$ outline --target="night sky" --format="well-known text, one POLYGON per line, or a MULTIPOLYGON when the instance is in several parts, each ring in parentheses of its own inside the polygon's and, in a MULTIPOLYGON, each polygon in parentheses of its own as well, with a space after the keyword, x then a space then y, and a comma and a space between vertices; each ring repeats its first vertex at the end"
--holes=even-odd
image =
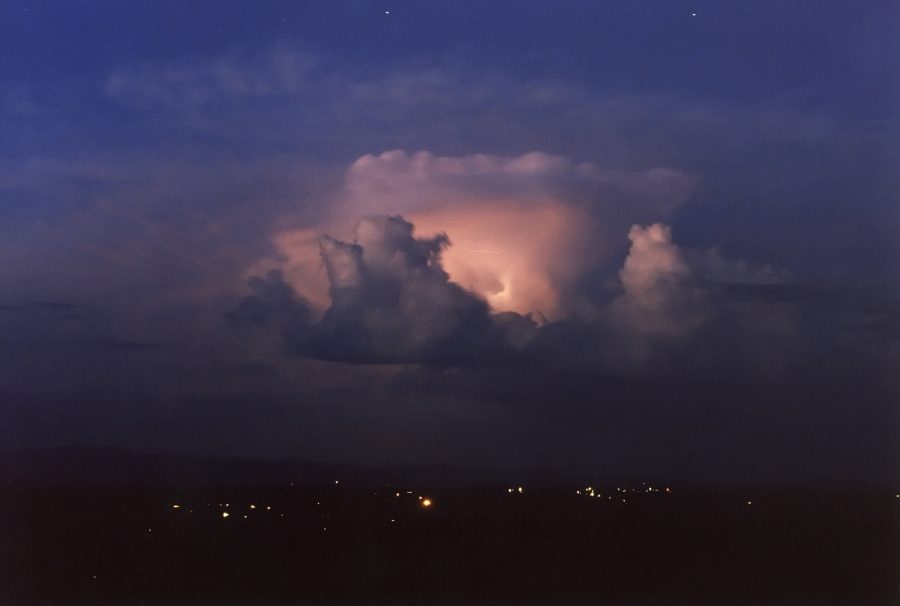
POLYGON ((894 2, 597 1, 539 2, 133 1, 37 2, 14 0, 0 4, 0 446, 117 445, 140 451, 408 465, 437 463, 613 476, 650 475, 693 481, 851 482, 897 480, 900 378, 900 53, 900 6, 894 2))

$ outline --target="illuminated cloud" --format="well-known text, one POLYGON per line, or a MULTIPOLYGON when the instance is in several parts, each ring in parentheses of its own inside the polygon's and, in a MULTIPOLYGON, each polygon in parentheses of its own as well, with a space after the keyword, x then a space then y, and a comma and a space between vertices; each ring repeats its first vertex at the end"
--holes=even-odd
POLYGON ((678 335, 686 329, 673 315, 673 307, 680 298, 690 271, 678 248, 672 241, 670 228, 661 224, 654 224, 647 227, 633 226, 628 235, 631 247, 619 276, 624 292, 612 305, 614 313, 635 330, 649 334, 678 335))
POLYGON ((294 288, 321 311, 328 305, 326 276, 320 261, 316 235, 324 231, 351 240, 353 224, 358 218, 373 215, 401 215, 413 223, 420 234, 446 234, 451 245, 442 254, 442 264, 451 281, 485 299, 494 312, 539 313, 553 320, 569 313, 570 296, 584 273, 608 260, 620 242, 622 232, 634 221, 664 217, 680 204, 689 193, 692 179, 678 171, 661 167, 642 172, 604 171, 589 163, 578 164, 561 157, 535 152, 512 158, 480 154, 458 157, 439 157, 425 151, 411 154, 399 150, 361 157, 348 168, 343 190, 337 193, 316 227, 282 231, 272 236, 280 260, 263 260, 251 273, 278 267, 294 288))
POLYGON ((704 293, 690 284, 691 270, 680 250, 673 242, 670 227, 657 223, 644 227, 635 224, 627 234, 632 246, 618 275, 624 292, 612 302, 608 310, 613 332, 625 333, 627 353, 640 358, 646 356, 653 341, 685 336, 703 323, 705 311, 704 293))

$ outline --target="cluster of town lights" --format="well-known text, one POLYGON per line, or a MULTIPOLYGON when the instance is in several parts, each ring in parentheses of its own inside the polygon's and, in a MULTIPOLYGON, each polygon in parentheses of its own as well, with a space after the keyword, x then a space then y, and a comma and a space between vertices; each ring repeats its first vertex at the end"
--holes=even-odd
MULTIPOLYGON (((617 487, 615 492, 622 493, 617 497, 624 497, 628 492, 638 494, 641 492, 648 493, 660 492, 671 493, 671 488, 667 487, 665 489, 655 488, 651 486, 647 486, 643 491, 633 488, 627 488, 617 487)), ((591 486, 588 486, 583 489, 576 490, 576 494, 580 496, 582 495, 594 498, 603 498, 602 494, 591 486)), ((607 500, 612 500, 613 496, 607 495, 607 500)), ((626 502, 624 498, 621 501, 626 502)))
MULTIPOLYGON (((606 495, 607 500, 612 500, 614 496, 623 502, 627 502, 625 498, 628 493, 637 494, 644 493, 648 494, 662 492, 669 494, 673 491, 670 487, 660 488, 645 485, 643 489, 616 487, 617 495, 606 495)), ((604 498, 602 494, 592 486, 587 486, 574 492, 578 495, 593 498, 604 498)), ((418 494, 417 498, 420 509, 430 509, 434 504, 433 498, 418 494)), ((218 508, 225 508, 219 515, 224 519, 229 518, 232 514, 227 508, 231 507, 230 503, 218 503, 218 508)), ((507 494, 524 494, 525 490, 522 486, 507 487, 507 494)), ((174 510, 179 510, 183 508, 183 504, 175 503, 170 506, 174 510)), ((400 491, 394 491, 394 497, 399 498, 405 493, 400 491)), ((261 508, 255 504, 249 504, 248 509, 255 510, 261 508)), ((266 505, 264 510, 271 511, 272 505, 266 505)), ((415 491, 405 491, 406 495, 412 495, 415 491)), ((752 505, 753 501, 747 500, 746 505, 752 505)), ((391 518, 390 522, 395 523, 397 519, 391 518)), ((900 499, 900 494, 896 494, 895 498, 900 499)), ((245 513, 242 518, 247 519, 248 517, 245 513)), ((284 517, 285 513, 281 513, 279 517, 284 517)), ((317 500, 316 505, 322 505, 317 500)), ((193 508, 189 511, 193 513, 193 508)))
MULTIPOLYGON (((630 493, 636 495, 643 493, 648 494, 662 492, 669 494, 673 491, 670 487, 660 488, 644 485, 643 489, 616 487, 616 494, 606 496, 606 500, 620 500, 624 503, 628 502, 625 497, 630 493)), ((592 486, 587 486, 575 491, 578 496, 584 496, 601 499, 605 496, 592 486)), ((417 501, 420 509, 429 509, 433 507, 435 501, 430 497, 422 495, 417 495, 417 501)), ((218 515, 224 520, 232 516, 231 507, 231 503, 217 503, 218 508, 222 509, 218 515)), ((525 490, 522 486, 507 487, 507 494, 524 494, 525 490)), ((170 506, 172 510, 182 510, 185 506, 180 503, 174 503, 170 506)), ((263 507, 251 502, 247 507, 251 510, 256 510, 263 507)), ((402 491, 395 491, 394 495, 397 499, 405 495, 402 491)), ((750 507, 754 504, 752 500, 746 500, 745 505, 750 507)), ((264 510, 272 511, 272 505, 265 505, 264 510)), ((406 495, 413 495, 415 491, 405 491, 406 495)), ((390 518, 390 523, 397 523, 396 518, 390 518)), ((242 519, 248 519, 248 515, 242 514, 242 519)), ((900 492, 894 497, 900 500, 900 492)), ((279 513, 281 518, 285 517, 285 513, 279 513)), ((316 505, 321 506, 321 502, 317 500, 316 505)), ((207 507, 213 507, 212 503, 208 503, 207 507)), ((194 509, 188 511, 193 514, 194 509)), ((153 532, 149 528, 147 532, 153 532)), ((328 529, 323 527, 323 531, 328 529)))
MULTIPOLYGON (((420 495, 417 498, 419 506, 424 509, 429 509, 435 504, 431 497, 420 495)), ((223 508, 219 515, 223 520, 231 517, 232 513, 227 508, 231 507, 230 503, 217 503, 218 508, 223 508)), ((170 506, 174 510, 179 510, 184 507, 179 503, 175 503, 170 506)), ((261 508, 255 504, 249 504, 248 507, 251 511, 261 508)), ((272 506, 267 504, 264 509, 271 512, 272 506)), ((403 494, 400 492, 395 492, 395 497, 399 498, 403 494)), ((406 491, 406 494, 411 495, 415 493, 412 491, 406 491)), ((321 507, 321 502, 317 500, 316 505, 321 507)), ((248 519, 248 517, 245 513, 241 518, 248 519)), ((520 486, 517 490, 521 493, 523 490, 520 486)), ((396 519, 391 518, 390 522, 395 523, 396 519)), ((281 513, 279 517, 284 517, 285 513, 281 513)), ((212 507, 212 504, 207 504, 208 507, 212 507)), ((189 511, 193 514, 193 508, 189 511)))

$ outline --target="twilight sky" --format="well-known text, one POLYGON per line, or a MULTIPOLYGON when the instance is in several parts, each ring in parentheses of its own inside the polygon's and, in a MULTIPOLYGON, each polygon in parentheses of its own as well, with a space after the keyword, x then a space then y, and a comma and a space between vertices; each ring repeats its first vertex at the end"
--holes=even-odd
POLYGON ((373 464, 447 463, 507 468, 541 467, 594 475, 649 474, 684 480, 834 481, 899 479, 900 237, 900 6, 896 2, 574 1, 50 2, 15 0, 0 5, 0 446, 116 445, 149 451, 344 460, 373 464))

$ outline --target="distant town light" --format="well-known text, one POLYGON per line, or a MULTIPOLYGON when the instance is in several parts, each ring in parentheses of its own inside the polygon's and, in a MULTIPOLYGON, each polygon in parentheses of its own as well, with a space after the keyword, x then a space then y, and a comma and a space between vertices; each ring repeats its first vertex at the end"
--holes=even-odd
POLYGON ((181 507, 181 505, 179 504, 173 504, 172 507, 174 509, 180 509, 181 507))
POLYGON ((252 504, 248 507, 251 509, 256 509, 256 505, 254 504, 252 504))
POLYGON ((425 508, 428 508, 432 506, 432 500, 429 498, 425 498, 421 499, 421 506, 425 508))
POLYGON ((517 489, 518 493, 522 494, 523 492, 523 488, 522 486, 518 486, 517 489))
POLYGON ((222 512, 222 519, 227 518, 230 516, 230 513, 226 511, 222 512))

